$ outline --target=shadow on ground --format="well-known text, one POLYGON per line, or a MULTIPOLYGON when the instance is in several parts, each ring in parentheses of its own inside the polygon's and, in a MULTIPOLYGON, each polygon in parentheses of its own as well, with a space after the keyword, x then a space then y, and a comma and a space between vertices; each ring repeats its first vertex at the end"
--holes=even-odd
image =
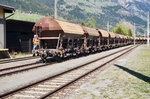
POLYGON ((123 70, 136 77, 150 84, 150 77, 146 76, 142 74, 129 69, 120 65, 115 64, 113 65, 123 70))

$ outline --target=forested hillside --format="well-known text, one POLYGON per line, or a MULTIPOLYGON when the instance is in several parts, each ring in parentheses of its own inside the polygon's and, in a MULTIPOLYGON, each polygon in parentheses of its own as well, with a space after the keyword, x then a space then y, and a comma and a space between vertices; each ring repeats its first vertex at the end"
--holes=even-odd
MULTIPOLYGON (((110 30, 112 30, 114 26, 115 26, 121 22, 122 20, 130 22, 131 24, 135 23, 139 26, 137 26, 137 31, 140 33, 144 33, 146 28, 146 12, 149 10, 148 7, 150 8, 150 4, 149 1, 145 0, 144 1, 140 0, 128 0, 120 2, 122 1, 120 0, 58 0, 58 6, 57 4, 58 12, 58 18, 64 19, 68 21, 76 23, 87 22, 91 16, 93 16, 96 22, 96 27, 99 28, 107 30, 107 23, 109 20, 110 26, 110 30), (142 8, 142 5, 146 5, 144 6, 142 8)), ((3 4, 12 6, 19 10, 19 11, 29 13, 34 13, 53 17, 54 13, 54 0, 0 0, 1 3, 3 4)))
POLYGON ((48 14, 51 15, 53 14, 53 10, 52 7, 48 7, 48 6, 41 2, 43 0, 0 0, 0 3, 14 7, 19 10, 29 13, 38 13, 46 15, 48 14))

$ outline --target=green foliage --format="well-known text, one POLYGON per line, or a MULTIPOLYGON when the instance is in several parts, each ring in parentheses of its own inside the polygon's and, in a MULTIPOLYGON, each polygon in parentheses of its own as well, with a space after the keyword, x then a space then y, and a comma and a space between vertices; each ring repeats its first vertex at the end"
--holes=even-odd
POLYGON ((41 13, 40 14, 48 16, 46 15, 53 15, 53 8, 48 6, 44 4, 44 2, 39 1, 41 0, 0 0, 1 3, 9 6, 15 7, 16 10, 19 10, 26 13, 30 13, 31 14, 32 13, 37 14, 41 13))
MULTIPOLYGON (((111 27, 110 25, 110 30, 114 29, 112 27, 119 23, 121 19, 125 19, 125 20, 130 22, 131 23, 141 24, 141 26, 146 26, 146 22, 144 20, 137 16, 135 16, 129 13, 130 14, 125 14, 129 11, 120 5, 118 5, 115 3, 109 2, 109 0, 57 0, 58 16, 59 17, 67 21, 79 24, 79 23, 83 22, 89 27, 95 27, 106 30, 107 29, 106 24, 107 26, 107 21, 109 20, 111 27), (90 20, 88 24, 88 18, 89 16, 93 16, 95 21, 94 24, 96 25, 92 25, 90 20)), ((53 17, 54 15, 54 0, 0 0, 0 3, 3 4, 15 7, 16 10, 20 10, 18 11, 26 14, 29 14, 32 18, 27 19, 29 18, 27 17, 23 18, 21 17, 25 14, 19 16, 19 18, 18 15, 14 16, 18 18, 17 19, 24 19, 28 21, 34 19, 33 21, 39 20, 38 19, 39 17, 44 16, 53 17), (31 13, 34 15, 35 13, 36 15, 36 17, 32 16, 31 13)), ((144 31, 145 29, 141 27, 138 27, 136 28, 137 32, 144 33, 144 31)))
POLYGON ((93 28, 96 28, 95 21, 95 20, 92 15, 91 17, 88 21, 87 23, 82 22, 81 25, 93 28))
POLYGON ((124 35, 128 36, 132 36, 132 32, 131 29, 129 29, 125 28, 122 24, 120 24, 116 27, 114 27, 112 32, 124 35))
POLYGON ((82 21, 81 25, 85 26, 85 23, 83 22, 82 21))
MULTIPOLYGON (((14 19, 28 21, 35 22, 39 20, 41 18, 45 17, 45 16, 37 14, 32 14, 22 13, 17 10, 15 13, 16 14, 12 16, 7 19, 14 19)), ((11 14, 7 14, 4 16, 9 16, 11 14)))
POLYGON ((128 31, 128 35, 131 36, 132 36, 132 32, 130 28, 128 31))
POLYGON ((93 28, 96 28, 95 21, 95 20, 92 15, 91 18, 89 20, 86 24, 86 26, 93 28))

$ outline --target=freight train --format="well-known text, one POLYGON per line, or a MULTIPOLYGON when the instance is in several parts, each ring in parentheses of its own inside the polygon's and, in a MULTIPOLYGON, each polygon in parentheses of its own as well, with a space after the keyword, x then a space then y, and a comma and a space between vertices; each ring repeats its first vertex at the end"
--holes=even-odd
MULTIPOLYGON (((97 29, 91 28, 77 24, 67 22, 58 20, 51 18, 43 18, 38 21, 35 24, 33 28, 33 32, 37 35, 38 35, 39 42, 40 42, 38 51, 40 55, 42 60, 45 61, 47 57, 53 57, 57 59, 70 56, 77 56, 81 54, 87 54, 100 51, 118 47, 124 46, 128 45, 133 44, 134 39, 131 37, 114 33, 106 31, 101 29, 97 29)), ((136 42, 137 44, 142 43, 146 43, 146 39, 144 38, 136 38, 136 42)))

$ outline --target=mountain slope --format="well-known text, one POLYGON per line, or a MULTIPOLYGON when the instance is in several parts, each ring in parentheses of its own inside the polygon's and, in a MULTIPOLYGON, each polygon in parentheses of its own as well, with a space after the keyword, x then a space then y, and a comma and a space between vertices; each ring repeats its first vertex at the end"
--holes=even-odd
MULTIPOLYGON (((87 21, 92 15, 96 21, 96 27, 99 28, 107 30, 107 23, 109 20, 110 26, 110 30, 112 30, 114 26, 115 26, 123 20, 128 21, 132 24, 135 23, 139 25, 137 28, 137 31, 141 33, 144 33, 145 28, 143 27, 146 27, 146 12, 150 10, 150 1, 146 0, 58 0, 58 4, 57 6, 58 10, 58 14, 59 18, 61 17, 66 20, 72 22, 81 24, 80 23, 83 21, 87 21)), ((16 7, 16 9, 22 10, 23 12, 30 13, 37 13, 48 16, 49 14, 52 18, 53 17, 54 7, 54 0, 0 0, 1 3, 16 7)))
POLYGON ((46 15, 52 15, 53 13, 53 9, 52 8, 47 6, 48 5, 44 5, 46 4, 39 0, 0 0, 0 3, 14 7, 16 8, 14 9, 17 9, 27 13, 39 13, 43 15, 43 14, 46 15))
POLYGON ((143 18, 145 21, 145 18, 147 15, 148 10, 150 13, 150 0, 111 0, 111 2, 114 2, 118 4, 123 6, 125 8, 131 13, 133 13, 139 17, 143 18))
MULTIPOLYGON (((131 22, 132 24, 134 23, 138 24, 142 26, 146 26, 146 22, 147 21, 143 20, 145 17, 142 19, 142 18, 136 15, 135 15, 129 10, 123 6, 122 6, 118 3, 106 0, 79 0, 81 1, 73 0, 62 0, 64 1, 60 3, 62 4, 58 4, 59 12, 60 13, 64 13, 66 15, 70 15, 68 16, 74 17, 75 22, 80 22, 80 20, 84 20, 87 21, 91 16, 95 16, 94 17, 96 21, 96 25, 98 28, 107 29, 107 22, 108 20, 111 25, 111 31, 113 27, 117 25, 116 24, 120 23, 121 20, 125 20, 131 22)), ((140 32, 144 33, 144 28, 138 27, 137 26, 137 31, 140 32)), ((67 18, 69 17, 64 17, 68 20, 73 21, 67 18)))

